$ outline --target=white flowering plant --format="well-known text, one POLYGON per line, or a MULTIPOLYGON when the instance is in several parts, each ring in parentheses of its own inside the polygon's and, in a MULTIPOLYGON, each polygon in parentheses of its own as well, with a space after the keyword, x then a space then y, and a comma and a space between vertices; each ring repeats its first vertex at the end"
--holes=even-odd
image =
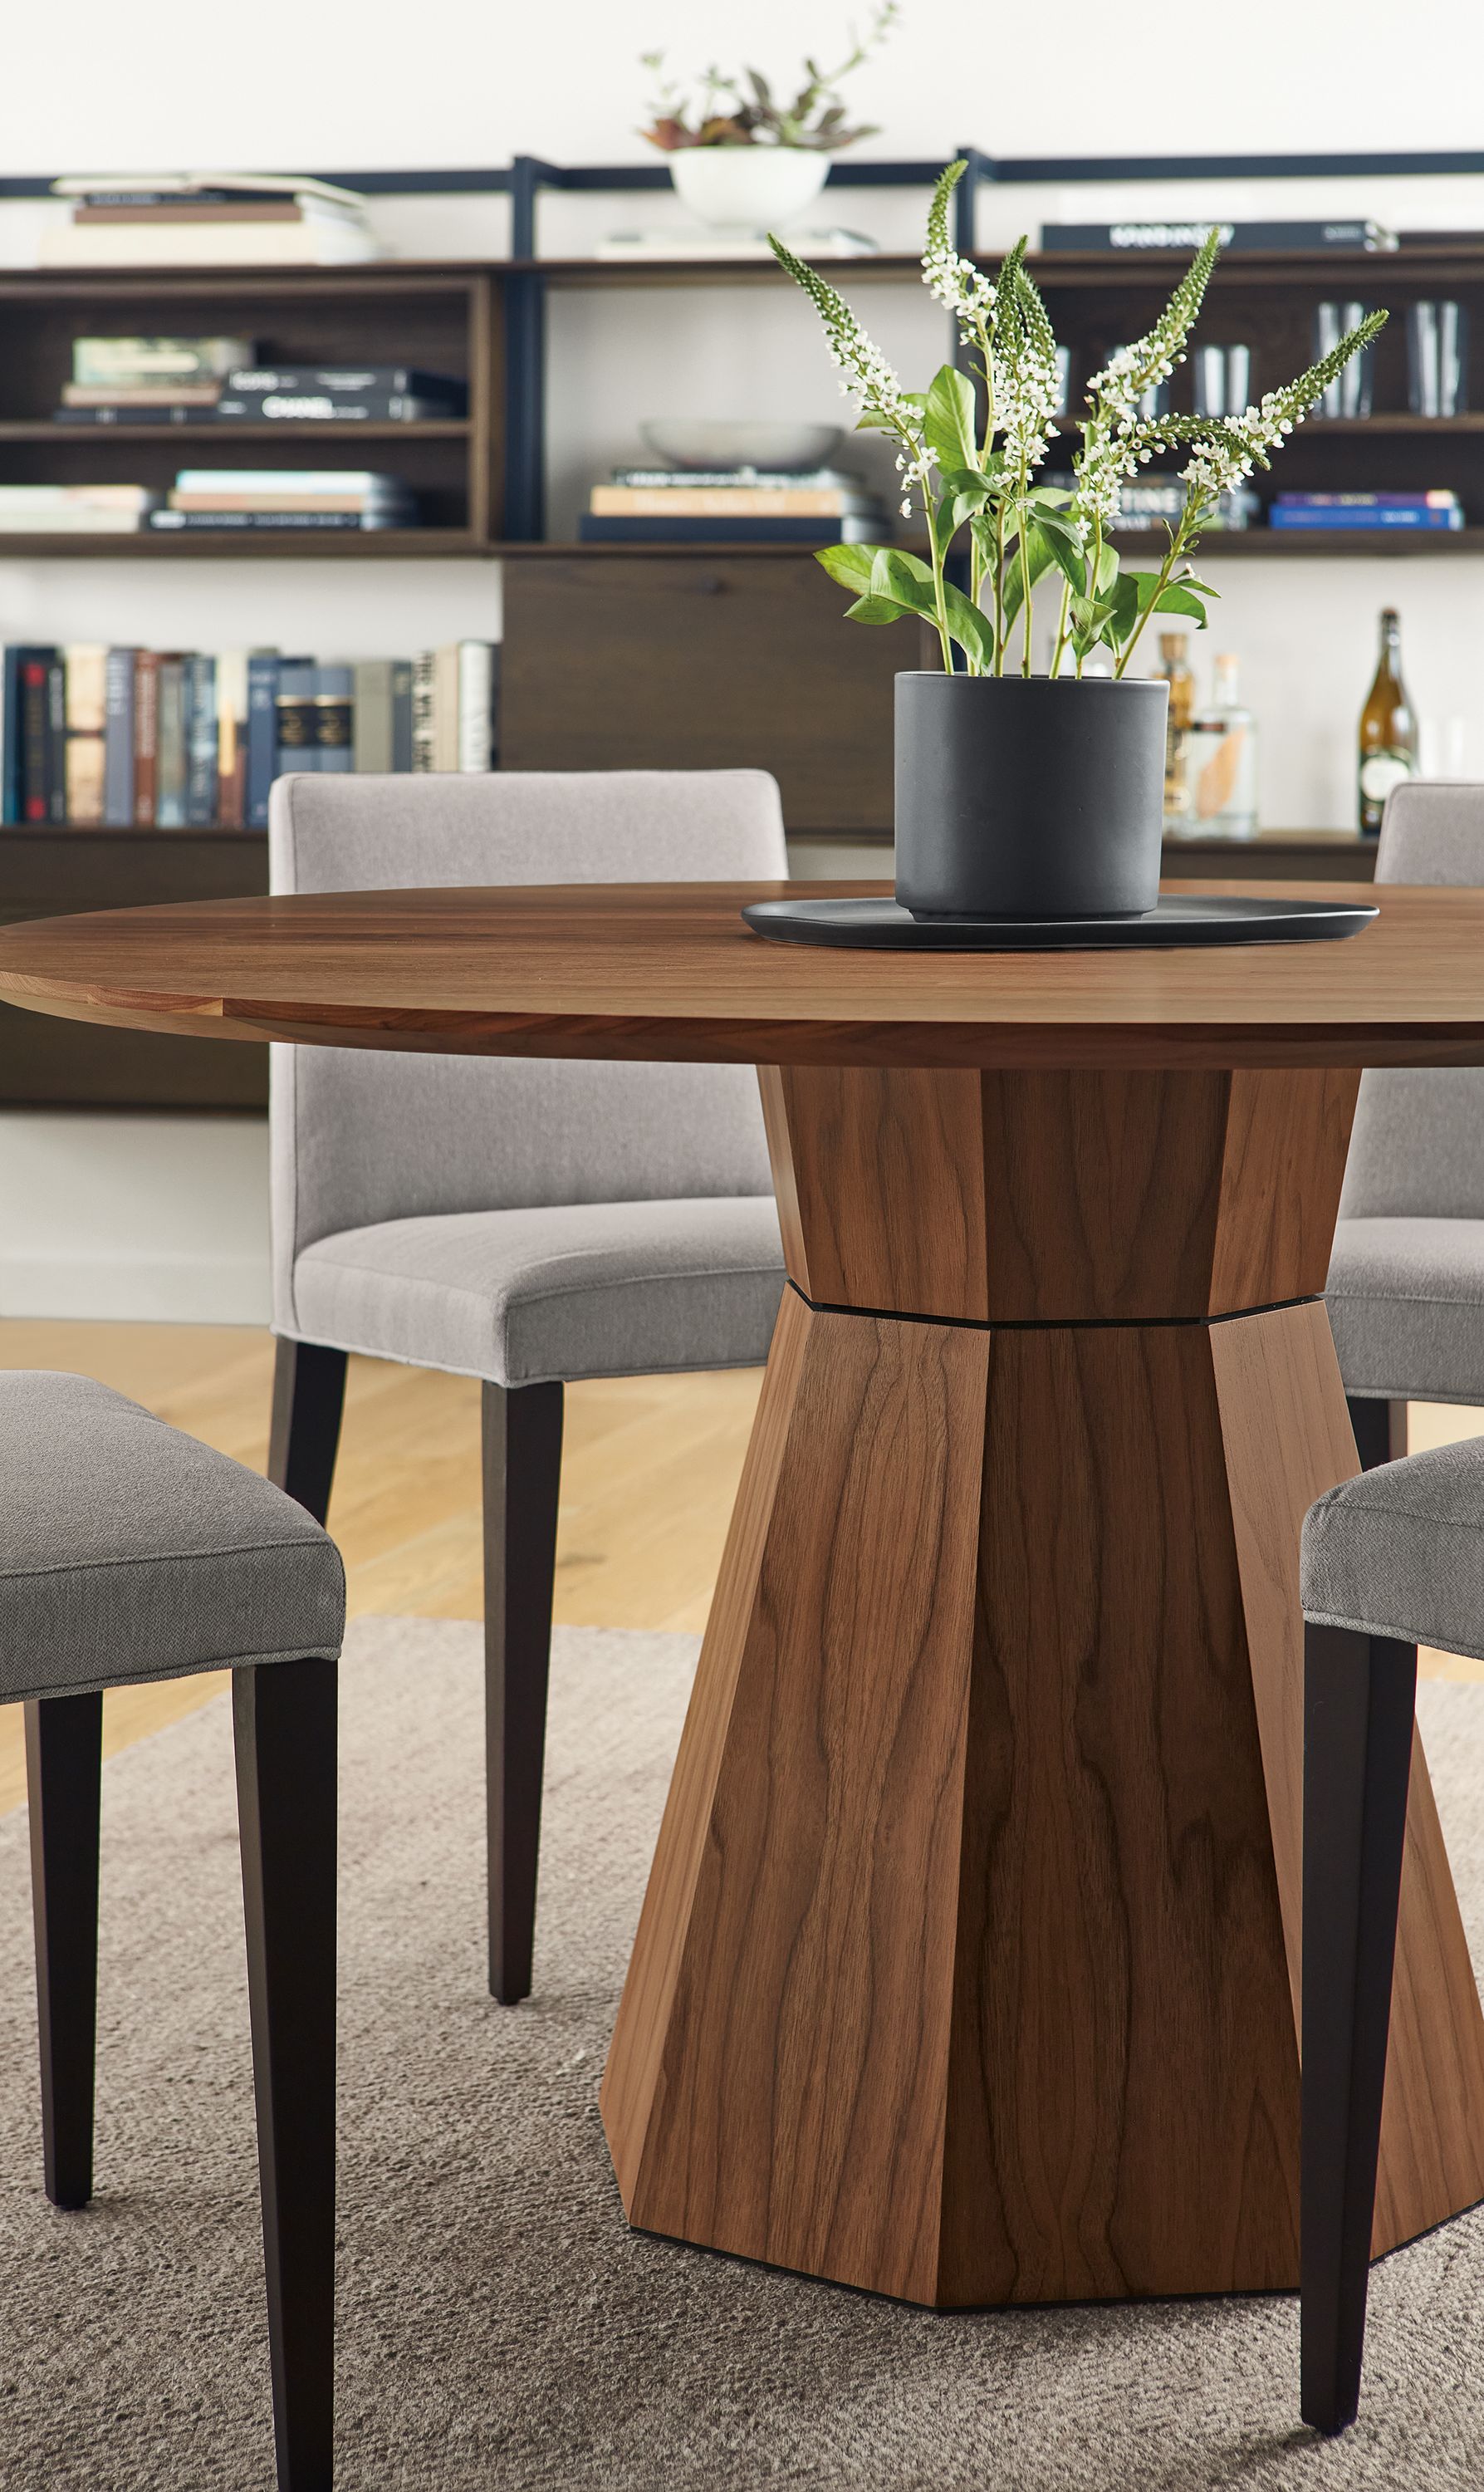
POLYGON ((1006 254, 993 278, 954 249, 948 226, 949 203, 965 163, 947 165, 935 190, 922 263, 925 283, 956 319, 967 369, 945 363, 925 392, 906 391, 837 290, 772 235, 774 254, 815 303, 860 428, 895 438, 904 518, 921 511, 930 543, 928 561, 899 546, 831 545, 815 557, 854 598, 848 617, 874 626, 915 617, 936 630, 945 671, 1003 675, 1019 620, 1021 674, 1032 674, 1030 608, 1037 581, 1054 573, 1059 597, 1049 672, 1059 675, 1069 660, 1079 677, 1096 649, 1107 648, 1121 678, 1152 613, 1178 613, 1205 627, 1205 601, 1216 594, 1187 559, 1227 493, 1263 467, 1352 355, 1369 343, 1387 316, 1374 312, 1319 363, 1239 414, 1221 419, 1142 412, 1184 357, 1220 248, 1213 229, 1147 335, 1118 350, 1087 382, 1084 411, 1075 421, 1070 492, 1035 481, 1057 432, 1062 391, 1054 332, 1041 295, 1025 267, 1024 237, 1006 254), (1185 501, 1158 571, 1126 570, 1109 538, 1118 521, 1122 486, 1158 456, 1180 456, 1185 501), (949 558, 966 533, 966 589, 949 576, 949 558))

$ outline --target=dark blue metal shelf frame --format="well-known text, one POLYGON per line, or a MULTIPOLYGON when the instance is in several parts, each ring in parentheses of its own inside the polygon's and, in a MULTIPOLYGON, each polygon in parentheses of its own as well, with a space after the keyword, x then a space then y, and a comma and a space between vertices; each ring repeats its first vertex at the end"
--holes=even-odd
MULTIPOLYGON (((504 539, 513 543, 542 541, 545 530, 545 377, 548 278, 538 259, 537 208, 541 192, 611 193, 665 191, 671 187, 666 163, 564 166, 519 155, 507 168, 333 172, 317 177, 371 196, 510 194, 512 267, 505 273, 506 360, 504 539)), ((996 158, 971 145, 954 151, 967 163, 955 201, 955 242, 962 253, 973 253, 979 186, 1061 185, 1121 181, 1159 182, 1206 178, 1321 178, 1484 173, 1484 150, 1082 158, 996 158)), ((831 163, 827 185, 841 189, 932 188, 941 168, 939 161, 876 162, 846 160, 831 163)), ((51 175, 0 176, 0 200, 50 196, 51 175)))

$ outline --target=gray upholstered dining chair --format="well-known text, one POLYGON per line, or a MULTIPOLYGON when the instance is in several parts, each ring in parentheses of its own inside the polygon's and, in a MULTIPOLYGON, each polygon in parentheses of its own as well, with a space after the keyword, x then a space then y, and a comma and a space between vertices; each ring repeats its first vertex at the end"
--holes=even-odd
MULTIPOLYGON (((1468 1404, 1484 1402, 1484 1068, 1367 1070, 1362 1080, 1325 1296, 1362 1463, 1369 1467, 1406 1452, 1406 1405, 1410 1399, 1468 1404)), ((1377 858, 1377 882, 1484 886, 1484 785, 1410 782, 1395 789, 1386 804, 1377 858)))
POLYGON ((282 2492, 326 2492, 331 2482, 334 2347, 336 1927, 336 1676, 344 1619, 344 1575, 337 1550, 313 1520, 271 1483, 169 1427, 119 1394, 77 1375, 0 1370, 0 1703, 24 1702, 40 2035, 45 2188, 59 2209, 79 2209, 92 2197, 103 1692, 106 1687, 231 1669, 278 2478, 282 2492))
MULTIPOLYGON (((476 1377, 483 1385, 490 1991, 511 2002, 530 1990, 564 1381, 755 1364, 765 1358, 783 1289, 784 1265, 756 1078, 751 1068, 516 1059, 280 1047, 273 1051, 271 1127, 276 1370, 270 1474, 323 1521, 328 1510, 349 1351, 476 1377)), ((606 881, 784 878, 787 868, 778 789, 765 773, 735 771, 281 779, 271 797, 272 881, 275 892, 606 881)))
POLYGON ((1302 1536, 1300 1589, 1305 1617, 1302 1963, 1301 2401, 1304 2419, 1331 2434, 1353 2420, 1358 2405, 1412 1740, 1417 1643, 1484 1660, 1484 1439, 1471 1439, 1372 1468, 1331 1490, 1309 1510, 1302 1536))

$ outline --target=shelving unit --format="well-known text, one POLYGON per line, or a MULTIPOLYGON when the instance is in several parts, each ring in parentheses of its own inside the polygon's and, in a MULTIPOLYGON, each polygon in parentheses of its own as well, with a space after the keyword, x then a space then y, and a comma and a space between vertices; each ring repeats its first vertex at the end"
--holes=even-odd
MULTIPOLYGON (((790 829, 806 837, 880 837, 891 818, 890 681, 905 658, 900 636, 837 630, 839 594, 797 547, 575 546, 546 537, 545 331, 552 295, 620 288, 781 290, 789 281, 767 261, 542 258, 537 226, 543 193, 668 191, 666 165, 559 166, 526 158, 484 171, 330 174, 366 193, 509 193, 512 252, 504 261, 402 261, 331 269, 0 271, 0 480, 169 482, 180 464, 271 465, 377 463, 404 475, 425 505, 422 526, 363 534, 0 535, 0 559, 359 562, 430 558, 506 563, 502 759, 523 768, 762 764, 777 771, 790 829), (51 422, 76 334, 209 329, 253 336, 276 363, 404 362, 460 374, 469 385, 467 419, 413 424, 59 426, 51 422)), ((1402 323, 1392 322, 1376 364, 1376 413, 1362 424, 1311 421, 1284 453, 1283 483, 1295 488, 1454 486, 1473 523, 1454 534, 1232 532, 1207 540, 1207 559, 1441 558, 1484 550, 1484 412, 1433 422, 1407 412, 1402 323)), ((1464 303, 1484 339, 1484 235, 1417 239, 1396 253, 1230 259, 1216 272, 1202 334, 1252 345, 1258 390, 1307 363, 1314 303, 1328 298, 1390 305, 1444 294, 1464 303)), ((267 867, 260 834, 37 829, 0 834, 0 916, 261 890, 267 867)), ((0 1104, 257 1107, 263 1083, 256 1051, 183 1045, 10 1016, 0 1027, 0 1104)), ((1484 172, 1484 154, 1002 161, 963 148, 970 169, 955 200, 959 248, 971 250, 977 193, 988 183, 1156 182, 1203 176, 1484 172)), ((1046 255, 1032 262, 1080 376, 1156 313, 1184 254, 1140 252, 1114 258, 1046 255)), ((830 166, 830 189, 929 189, 940 163, 844 161, 830 166)), ((883 254, 831 264, 829 274, 852 297, 920 279, 915 255, 883 254)), ((45 178, 6 177, 0 196, 45 195, 45 178)), ((1161 542, 1142 531, 1115 540, 1136 560, 1161 542)))

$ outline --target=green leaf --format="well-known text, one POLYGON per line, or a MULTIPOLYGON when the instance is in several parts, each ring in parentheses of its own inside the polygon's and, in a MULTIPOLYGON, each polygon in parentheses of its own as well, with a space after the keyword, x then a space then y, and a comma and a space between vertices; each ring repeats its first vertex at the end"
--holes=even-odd
POLYGON ((1199 628, 1205 629, 1207 620, 1204 606, 1200 597, 1193 593, 1188 583, 1171 582, 1154 602, 1154 611, 1178 613, 1196 619, 1199 628))
POLYGON ((859 594, 865 592, 870 585, 875 558, 882 549, 861 544, 838 544, 816 549, 815 559, 834 580, 859 594))
POLYGON ((945 582, 945 600, 950 637, 961 646, 971 661, 971 671, 988 672, 994 668, 994 640, 992 621, 965 593, 950 582, 945 582))
MULTIPOLYGON (((1037 525, 1031 525, 1026 529, 1024 554, 1032 588, 1052 565, 1054 558, 1051 544, 1037 525)), ((1006 564, 1003 600, 1006 632, 1014 621, 1023 605, 1024 584, 1022 559, 1018 556, 1006 564)))
POLYGON ((846 608, 846 619, 853 619, 869 625, 886 625, 905 619, 912 619, 911 611, 895 601, 864 595, 846 608))
POLYGON ((1100 549, 1093 592, 1101 597, 1108 594, 1119 574, 1119 556, 1114 549, 1105 544, 1100 549))
POLYGON ((926 590, 929 610, 934 610, 934 574, 929 563, 902 548, 876 548, 870 581, 873 593, 903 596, 905 602, 916 605, 911 588, 926 590))
POLYGON ((941 468, 977 467, 976 411, 973 386, 965 374, 951 364, 940 367, 926 394, 924 434, 941 468))

